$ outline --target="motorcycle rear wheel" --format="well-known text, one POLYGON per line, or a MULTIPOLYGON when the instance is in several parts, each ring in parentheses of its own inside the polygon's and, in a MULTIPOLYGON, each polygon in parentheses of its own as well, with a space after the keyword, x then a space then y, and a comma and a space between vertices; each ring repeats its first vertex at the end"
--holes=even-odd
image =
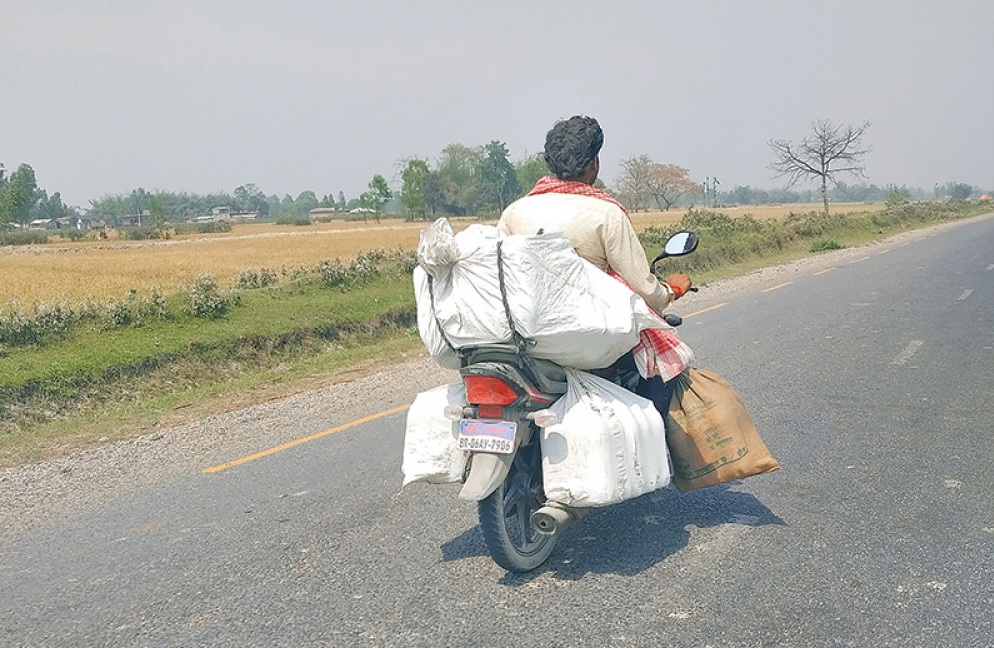
POLYGON ((489 496, 477 504, 481 530, 488 550, 495 562, 502 567, 513 572, 526 572, 536 569, 544 563, 552 551, 558 539, 558 534, 550 535, 539 533, 531 523, 531 514, 543 506, 545 497, 542 487, 541 457, 536 446, 525 446, 520 448, 503 483, 489 496))

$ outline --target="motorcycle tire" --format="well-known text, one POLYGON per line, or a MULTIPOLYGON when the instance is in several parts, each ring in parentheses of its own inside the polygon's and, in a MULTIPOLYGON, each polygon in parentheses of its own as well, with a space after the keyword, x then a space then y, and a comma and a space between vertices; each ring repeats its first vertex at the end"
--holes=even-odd
POLYGON ((534 570, 543 564, 551 553, 558 539, 558 534, 551 535, 539 533, 530 522, 532 513, 543 506, 545 497, 542 487, 541 457, 536 446, 523 446, 519 450, 503 483, 489 496, 478 503, 478 511, 481 529, 486 546, 494 561, 503 568, 513 572, 525 572, 534 570))

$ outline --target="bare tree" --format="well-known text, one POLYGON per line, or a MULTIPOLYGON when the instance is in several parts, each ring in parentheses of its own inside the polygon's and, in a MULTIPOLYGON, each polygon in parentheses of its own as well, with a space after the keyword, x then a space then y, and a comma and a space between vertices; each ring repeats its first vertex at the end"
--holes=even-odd
POLYGON ((829 120, 820 120, 812 124, 813 135, 796 144, 786 140, 770 140, 769 144, 777 158, 769 168, 778 174, 774 177, 788 177, 788 187, 805 178, 819 178, 825 214, 829 213, 828 181, 838 185, 837 175, 847 173, 857 177, 864 177, 863 157, 870 151, 870 147, 863 147, 861 140, 871 123, 865 122, 857 127, 850 125, 835 125, 829 120))
POLYGON ((677 165, 654 163, 649 168, 648 189, 649 194, 654 198, 658 208, 668 211, 677 200, 686 194, 700 192, 700 186, 689 178, 688 170, 677 165))
POLYGON ((651 170, 654 163, 648 155, 639 155, 621 161, 622 172, 617 181, 617 187, 623 198, 633 211, 646 207, 650 196, 650 182, 651 170))

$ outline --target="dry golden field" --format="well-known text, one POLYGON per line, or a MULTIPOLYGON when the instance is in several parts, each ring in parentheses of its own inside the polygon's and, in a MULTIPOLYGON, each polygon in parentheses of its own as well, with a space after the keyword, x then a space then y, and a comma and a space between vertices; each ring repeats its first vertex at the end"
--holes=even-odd
MULTIPOLYGON (((425 222, 411 223, 385 218, 381 223, 335 222, 304 227, 256 223, 236 224, 231 232, 221 234, 193 235, 160 241, 126 241, 113 238, 103 241, 60 242, 37 246, 0 248, 0 311, 14 300, 24 307, 59 300, 77 304, 88 299, 104 302, 112 298, 122 298, 132 288, 145 297, 153 287, 163 294, 173 293, 202 273, 212 273, 222 286, 229 286, 241 270, 269 268, 275 271, 302 265, 314 266, 321 261, 338 258, 346 262, 362 252, 377 248, 389 251, 414 248, 425 222)), ((750 214, 757 218, 779 218, 792 211, 805 213, 819 206, 807 204, 765 207, 755 206, 717 210, 734 217, 750 214)), ((683 209, 666 212, 641 212, 631 215, 637 229, 677 223, 684 214, 683 209)), ((883 205, 836 205, 832 208, 839 211, 875 211, 883 205)), ((452 224, 458 230, 476 220, 459 219, 452 224)))
POLYGON ((46 245, 0 248, 0 309, 14 299, 24 306, 47 301, 62 299, 74 304, 89 299, 102 302, 110 298, 122 298, 132 288, 144 296, 154 287, 164 294, 176 291, 200 274, 212 273, 222 286, 229 285, 241 270, 267 267, 276 271, 302 265, 313 266, 322 260, 340 259, 347 261, 363 251, 379 248, 386 250, 416 247, 419 231, 425 224, 383 220, 380 224, 338 223, 300 227, 265 224, 238 224, 229 233, 181 237, 159 241, 132 241, 116 240, 50 243, 46 245))

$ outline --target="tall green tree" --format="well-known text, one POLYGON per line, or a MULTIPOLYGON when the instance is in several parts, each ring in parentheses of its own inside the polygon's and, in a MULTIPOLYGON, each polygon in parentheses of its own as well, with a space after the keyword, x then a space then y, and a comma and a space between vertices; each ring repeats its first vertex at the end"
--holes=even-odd
POLYGON ((494 140, 484 146, 477 173, 479 192, 479 197, 476 203, 481 207, 502 211, 518 195, 519 187, 514 165, 508 160, 509 152, 505 143, 494 140))
POLYGON ((167 198, 161 194, 149 195, 147 202, 147 209, 150 216, 150 220, 147 225, 158 230, 160 234, 165 230, 170 219, 170 211, 167 198))
POLYGON ((445 181, 440 172, 436 170, 428 172, 424 180, 424 198, 426 207, 431 213, 433 217, 440 211, 444 211, 445 205, 445 181))
POLYGON ((55 192, 50 197, 44 189, 38 189, 36 202, 33 215, 37 218, 48 219, 56 219, 69 215, 70 211, 68 207, 62 201, 60 192, 55 192))
POLYGON ((427 206, 425 195, 426 180, 431 171, 427 162, 417 158, 412 158, 407 163, 401 175, 403 183, 400 195, 401 202, 411 219, 417 219, 426 218, 427 206))
POLYGON ((461 144, 453 143, 444 148, 438 162, 437 170, 440 176, 443 194, 442 209, 452 215, 464 215, 472 212, 475 208, 479 191, 479 182, 478 171, 483 156, 481 147, 469 147, 461 144))
POLYGON ((30 222, 32 213, 39 197, 37 183, 34 170, 30 165, 23 163, 13 172, 2 185, 2 193, 0 193, 0 211, 7 223, 18 223, 25 226, 30 222))
POLYGON ((369 209, 374 212, 377 223, 379 220, 379 215, 383 208, 393 197, 393 193, 390 189, 383 175, 375 174, 368 185, 368 190, 361 194, 359 201, 362 208, 369 209))
POLYGON ((264 193, 253 182, 238 186, 234 191, 234 202, 233 207, 238 211, 243 211, 248 212, 257 211, 261 217, 266 217, 269 212, 269 202, 264 193))
POLYGON ((515 172, 519 188, 519 193, 530 191, 541 177, 549 175, 549 170, 542 153, 537 153, 515 164, 515 172))

